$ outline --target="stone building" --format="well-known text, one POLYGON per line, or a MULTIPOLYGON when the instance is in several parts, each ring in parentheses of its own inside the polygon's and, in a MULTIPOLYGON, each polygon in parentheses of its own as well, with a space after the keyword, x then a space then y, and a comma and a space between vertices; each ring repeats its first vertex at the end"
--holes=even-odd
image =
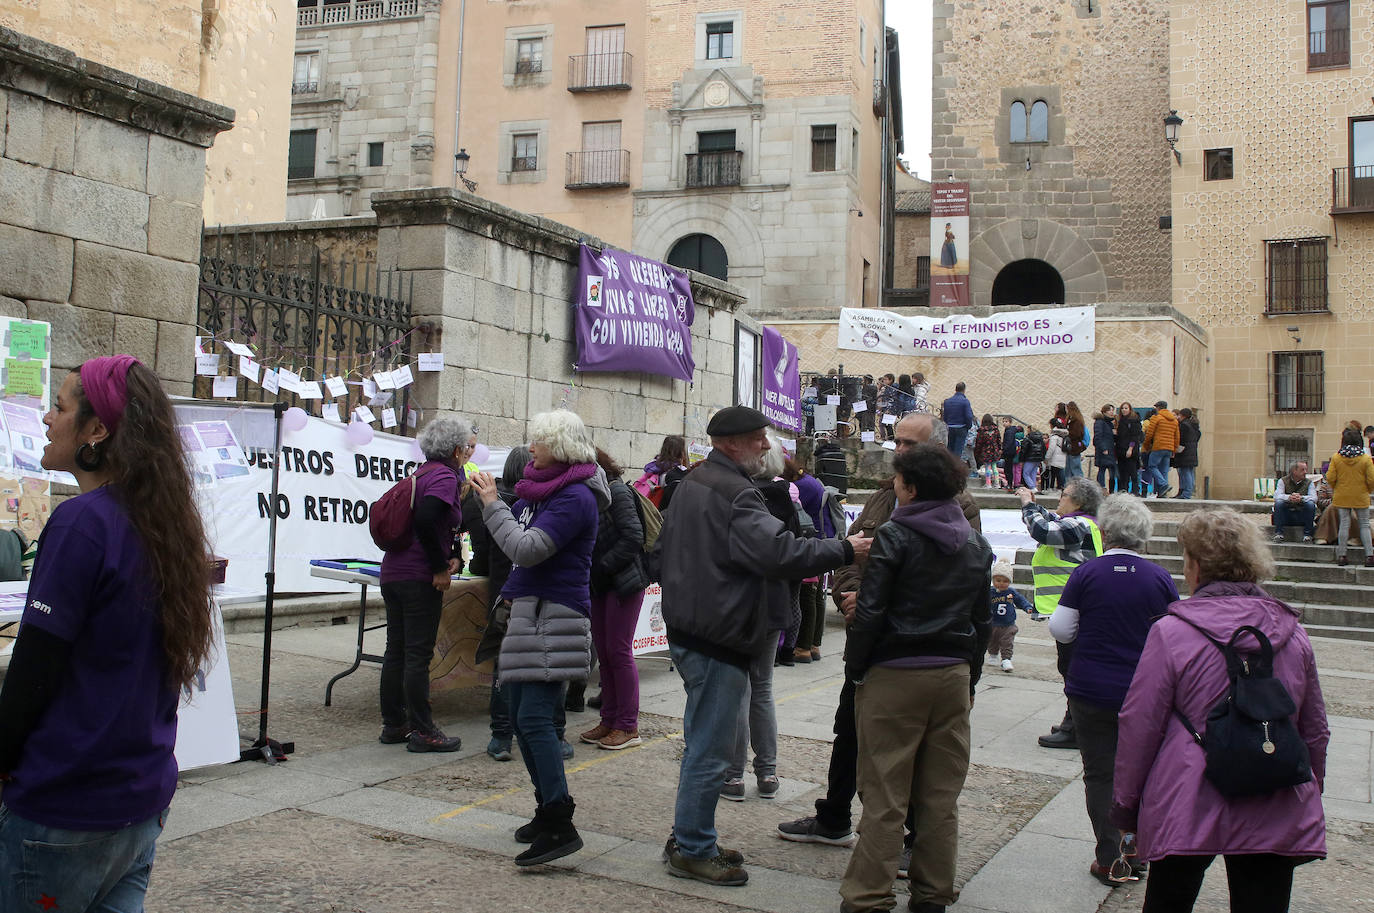
POLYGON ((911 175, 899 161, 895 177, 894 228, 892 252, 893 278, 888 304, 896 307, 928 304, 930 283, 930 227, 931 197, 930 182, 911 175))
POLYGON ((1170 103, 1183 120, 1177 145, 1182 164, 1170 164, 1172 180, 1174 306, 1209 330, 1212 340, 1212 396, 1203 426, 1204 464, 1211 456, 1214 490, 1228 496, 1249 496, 1254 477, 1274 476, 1294 459, 1309 459, 1316 470, 1339 445, 1339 430, 1350 420, 1374 424, 1370 351, 1374 329, 1374 99, 1374 10, 1349 0, 1258 1, 1237 6, 1172 2, 1170 103))

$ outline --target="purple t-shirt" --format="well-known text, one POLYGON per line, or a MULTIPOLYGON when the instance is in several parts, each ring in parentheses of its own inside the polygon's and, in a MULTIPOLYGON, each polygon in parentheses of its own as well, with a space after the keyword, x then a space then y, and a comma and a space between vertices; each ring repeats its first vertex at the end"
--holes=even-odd
POLYGON ((533 503, 520 499, 511 507, 512 514, 522 527, 540 529, 552 539, 558 550, 551 557, 531 568, 514 566, 501 595, 510 600, 525 596, 543 598, 570 607, 588 616, 590 612, 589 580, 592 554, 598 529, 599 513, 595 495, 585 483, 574 483, 564 487, 546 500, 533 503))
MULTIPOLYGON (((442 461, 428 461, 417 468, 416 495, 414 503, 417 508, 425 497, 436 497, 451 507, 447 519, 440 523, 437 531, 440 549, 446 562, 451 556, 455 531, 461 526, 461 503, 458 496, 461 482, 458 472, 442 461)), ((380 583, 386 583, 401 581, 431 581, 435 573, 417 537, 413 537, 409 546, 402 550, 384 553, 380 571, 380 583)))
POLYGON ((179 773, 174 756, 180 691, 168 686, 161 628, 141 539, 107 486, 65 501, 54 510, 42 534, 20 629, 39 628, 72 644, 70 663, 59 689, 24 744, 12 781, 4 787, 3 802, 20 816, 50 827, 88 831, 114 830, 153 817, 169 806, 179 773))
POLYGON ((1179 596, 1170 573, 1147 559, 1131 553, 1113 552, 1086 561, 1073 570, 1059 604, 1079 611, 1079 626, 1064 690, 1067 695, 1119 711, 1124 701, 1151 626, 1179 596))

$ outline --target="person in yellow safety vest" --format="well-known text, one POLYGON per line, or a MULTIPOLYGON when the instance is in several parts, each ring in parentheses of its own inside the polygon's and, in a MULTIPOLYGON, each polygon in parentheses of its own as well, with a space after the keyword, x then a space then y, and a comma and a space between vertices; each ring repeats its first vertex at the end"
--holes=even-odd
MULTIPOLYGON (((1023 487, 1016 490, 1022 504, 1022 514, 1028 533, 1039 545, 1032 558, 1032 569, 1035 587, 1034 607, 1037 620, 1044 620, 1054 613, 1074 567, 1103 553, 1102 536, 1094 518, 1104 496, 1101 486, 1082 476, 1065 483, 1055 513, 1035 503, 1033 492, 1023 487)), ((1048 734, 1038 738, 1039 745, 1049 748, 1078 749, 1072 717, 1067 708, 1063 721, 1048 734)), ((1066 676, 1072 654, 1072 644, 1056 643, 1058 666, 1061 677, 1066 676)))

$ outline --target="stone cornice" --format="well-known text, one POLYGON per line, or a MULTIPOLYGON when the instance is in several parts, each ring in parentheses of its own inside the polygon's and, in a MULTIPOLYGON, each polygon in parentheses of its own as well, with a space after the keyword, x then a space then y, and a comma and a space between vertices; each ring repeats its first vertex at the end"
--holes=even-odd
POLYGON ((24 93, 110 120, 207 148, 218 134, 233 127, 234 110, 77 56, 71 51, 0 26, 0 88, 24 93))

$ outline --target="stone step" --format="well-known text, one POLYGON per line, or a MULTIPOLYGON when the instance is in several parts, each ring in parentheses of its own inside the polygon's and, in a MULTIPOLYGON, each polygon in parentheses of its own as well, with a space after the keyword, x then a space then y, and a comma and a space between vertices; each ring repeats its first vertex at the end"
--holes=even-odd
POLYGON ((1348 640, 1367 641, 1374 641, 1374 628, 1364 628, 1323 625, 1304 623, 1304 627, 1310 636, 1316 636, 1348 640))
MULTIPOLYGON (((1374 586, 1374 569, 1367 569, 1362 566, 1362 559, 1346 567, 1338 567, 1331 557, 1323 561, 1277 561, 1275 579, 1279 581, 1317 583, 1344 584, 1351 587, 1374 586)), ((1176 576, 1183 573, 1183 559, 1181 555, 1152 553, 1147 553, 1147 557, 1176 576)), ((1016 563, 1030 567, 1033 552, 1025 549, 1017 551, 1016 563)))
POLYGON ((1374 634, 1374 608, 1351 606, 1308 603, 1292 603, 1292 607, 1302 612, 1302 618, 1305 625, 1317 625, 1367 630, 1374 634))
MULTIPOLYGON (((1271 512, 1272 506, 1270 502, 1249 500, 1204 500, 1194 499, 1185 501, 1169 498, 1141 500, 1155 514, 1176 514, 1180 517, 1195 510, 1228 508, 1246 514, 1267 514, 1271 512)), ((1014 493, 985 488, 971 482, 968 489, 980 507, 988 509, 1020 509, 1020 500, 1014 493)), ((1054 508, 1058 502, 1058 492, 1037 495, 1037 502, 1050 509, 1054 508)))
MULTIPOLYGON (((1275 597, 1290 604, 1311 603, 1323 605, 1374 608, 1374 587, 1366 583, 1356 583, 1354 579, 1347 582, 1337 582, 1275 579, 1264 584, 1265 589, 1275 597)), ((1018 563, 1013 570, 1013 584, 1033 589, 1033 577, 1029 563, 1029 553, 1021 552, 1018 556, 1018 563), (1024 554, 1026 563, 1019 563, 1024 554)), ((1176 572, 1171 574, 1181 593, 1185 592, 1183 574, 1176 572)), ((1366 575, 1372 572, 1362 567, 1359 571, 1362 580, 1374 580, 1366 575)))

